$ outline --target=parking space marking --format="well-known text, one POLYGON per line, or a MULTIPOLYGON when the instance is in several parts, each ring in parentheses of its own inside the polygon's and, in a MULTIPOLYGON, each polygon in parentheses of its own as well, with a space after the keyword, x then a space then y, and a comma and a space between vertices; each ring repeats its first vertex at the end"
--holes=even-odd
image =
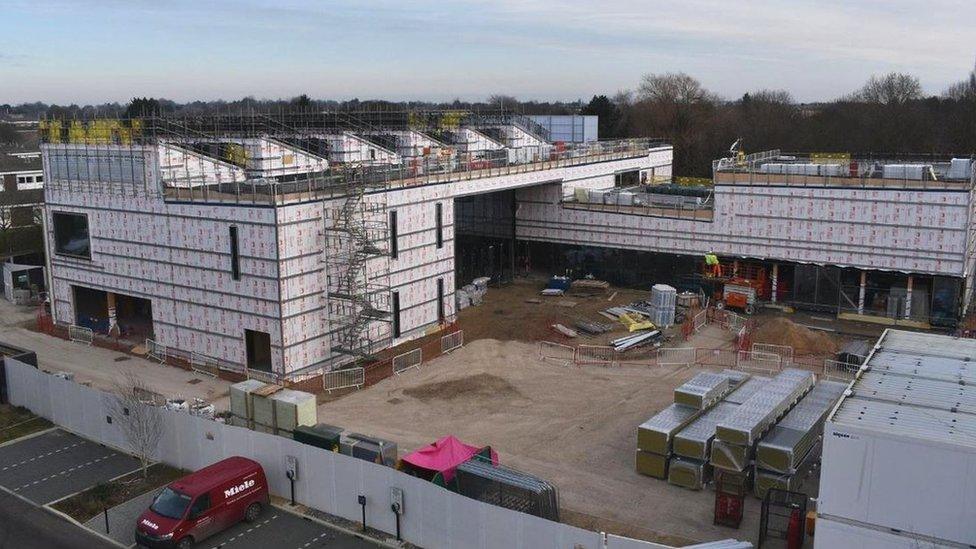
POLYGON ((256 529, 262 527, 266 525, 279 517, 276 513, 269 518, 259 523, 255 523, 255 525, 245 531, 238 534, 228 539, 224 542, 218 545, 213 546, 211 549, 219 549, 226 546, 231 543, 256 529))
POLYGON ((113 452, 89 461, 50 475, 13 489, 16 493, 21 490, 38 484, 54 478, 56 477, 65 475, 73 471, 86 467, 113 457, 120 454, 113 452))
POLYGON ((317 542, 320 539, 326 536, 328 532, 323 532, 308 542, 306 542, 303 546, 303 548, 306 548, 317 542))
POLYGON ((37 455, 31 458, 0 468, 0 472, 6 471, 13 468, 30 463, 39 459, 42 459, 81 445, 83 442, 78 442, 62 448, 42 454, 37 455))

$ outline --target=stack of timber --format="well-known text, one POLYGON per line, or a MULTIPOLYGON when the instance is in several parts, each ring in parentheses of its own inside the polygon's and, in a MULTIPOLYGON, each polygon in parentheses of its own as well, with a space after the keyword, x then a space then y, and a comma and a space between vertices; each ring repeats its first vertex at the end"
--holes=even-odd
POLYGON ((764 388, 740 404, 730 416, 717 423, 711 447, 710 458, 711 464, 731 474, 739 474, 747 484, 752 473, 751 462, 753 458, 756 444, 765 432, 770 428, 805 394, 811 389, 814 383, 814 378, 811 372, 790 368, 775 376, 764 388))

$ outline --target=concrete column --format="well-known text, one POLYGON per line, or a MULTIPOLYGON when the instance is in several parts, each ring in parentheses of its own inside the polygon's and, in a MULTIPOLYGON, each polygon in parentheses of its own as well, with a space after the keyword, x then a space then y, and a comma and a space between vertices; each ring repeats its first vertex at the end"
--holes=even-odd
POLYGON ((771 302, 776 304, 777 300, 778 280, 778 264, 774 263, 772 266, 771 291, 771 302))
POLYGON ((107 300, 107 307, 109 328, 108 333, 112 336, 117 336, 121 334, 117 322, 116 295, 112 292, 106 292, 107 300))
POLYGON ((860 276, 860 283, 858 303, 858 314, 863 316, 864 312, 865 300, 866 276, 867 275, 866 271, 861 271, 860 276))
POLYGON ((906 292, 906 298, 904 318, 909 320, 911 317, 912 292, 913 288, 913 278, 910 274, 907 279, 906 292))

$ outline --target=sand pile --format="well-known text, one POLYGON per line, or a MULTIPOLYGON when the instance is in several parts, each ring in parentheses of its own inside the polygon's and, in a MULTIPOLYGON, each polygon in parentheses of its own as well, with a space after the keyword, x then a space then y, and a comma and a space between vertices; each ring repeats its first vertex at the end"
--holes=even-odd
POLYGON ((791 346, 794 350, 794 355, 807 355, 811 354, 824 355, 832 355, 838 351, 839 345, 829 333, 804 327, 786 318, 777 317, 769 320, 758 327, 752 334, 752 341, 756 343, 762 343, 791 346))

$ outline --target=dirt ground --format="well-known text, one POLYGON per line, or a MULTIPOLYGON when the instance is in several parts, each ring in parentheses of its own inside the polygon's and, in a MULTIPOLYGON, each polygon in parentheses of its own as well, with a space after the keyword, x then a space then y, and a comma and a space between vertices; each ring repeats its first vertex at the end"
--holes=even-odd
MULTIPOLYGON (((673 389, 697 373, 699 368, 626 365, 612 368, 597 366, 563 366, 539 360, 536 341, 545 340, 569 345, 600 344, 626 333, 624 327, 598 314, 601 309, 650 297, 648 291, 612 289, 603 295, 551 297, 539 296, 544 280, 522 279, 503 288, 490 288, 482 305, 461 310, 458 321, 465 334, 465 347, 374 386, 319 405, 319 420, 398 442, 401 455, 451 433, 474 445, 490 445, 500 453, 502 463, 549 480, 559 488, 562 520, 581 527, 675 545, 735 537, 755 541, 758 533, 760 501, 748 497, 742 527, 737 531, 712 525, 714 491, 692 492, 634 472, 637 426, 673 401, 673 389), (565 338, 549 328, 555 322, 569 326, 578 318, 613 325, 613 332, 592 337, 565 338)), ((665 332, 671 346, 732 349, 732 334, 716 325, 709 325, 684 343, 673 328, 665 332)), ((843 341, 822 318, 816 334, 804 334, 805 328, 790 326, 793 331, 819 341, 843 341)), ((765 334, 772 338, 778 325, 789 326, 776 311, 754 316, 758 325, 770 324, 765 334)))
POLYGON ((562 343, 599 345, 627 333, 626 329, 618 322, 602 316, 597 312, 610 307, 626 305, 634 301, 651 297, 649 291, 611 288, 608 292, 595 295, 568 295, 549 298, 538 294, 545 285, 545 279, 537 278, 520 279, 502 288, 491 288, 486 294, 482 305, 463 309, 459 315, 459 325, 464 330, 466 341, 488 338, 504 341, 533 341, 546 340, 562 343), (583 334, 571 339, 561 335, 550 328, 551 324, 560 323, 572 329, 576 320, 583 320, 612 325, 614 331, 591 338, 583 334))
POLYGON ((552 481, 558 487, 563 521, 584 527, 674 544, 722 539, 732 536, 752 538, 757 529, 759 501, 749 500, 742 529, 735 531, 712 526, 713 493, 688 491, 635 473, 636 426, 673 401, 673 389, 699 371, 694 368, 621 366, 616 368, 561 366, 538 360, 536 346, 524 342, 481 339, 413 370, 319 407, 319 420, 396 441, 402 454, 450 433, 474 445, 490 445, 500 453, 501 462, 552 481))

